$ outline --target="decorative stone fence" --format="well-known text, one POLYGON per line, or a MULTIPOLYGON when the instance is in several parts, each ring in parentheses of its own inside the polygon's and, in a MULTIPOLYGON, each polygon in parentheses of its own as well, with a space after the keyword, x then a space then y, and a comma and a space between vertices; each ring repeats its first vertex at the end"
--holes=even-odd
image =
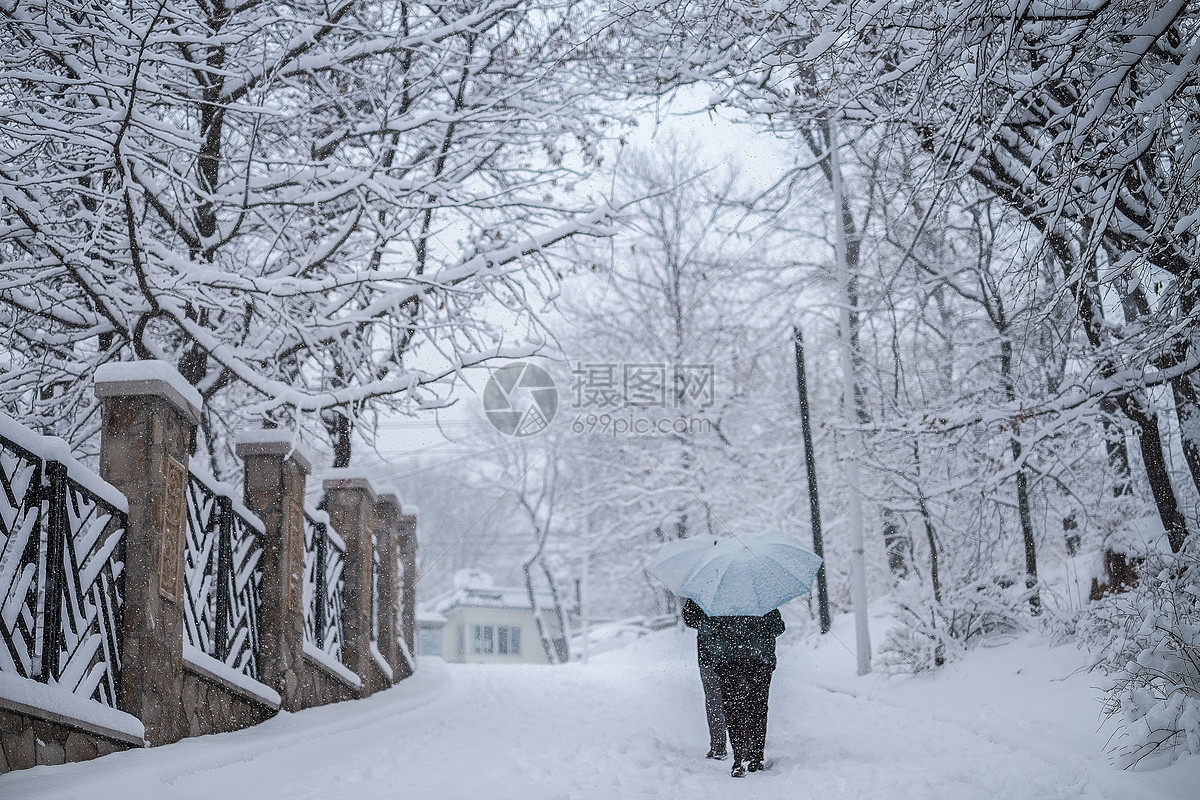
POLYGON ((95 392, 103 407, 99 476, 73 459, 65 442, 36 435, 0 414, 0 771, 87 759, 130 747, 166 744, 190 736, 230 731, 256 724, 277 713, 370 695, 413 673, 416 517, 403 513, 396 495, 378 491, 367 477, 347 470, 328 470, 320 509, 304 503, 313 461, 284 430, 247 432, 235 447, 244 464, 244 485, 235 491, 189 464, 202 399, 174 370, 159 361, 114 364, 97 372, 95 392))

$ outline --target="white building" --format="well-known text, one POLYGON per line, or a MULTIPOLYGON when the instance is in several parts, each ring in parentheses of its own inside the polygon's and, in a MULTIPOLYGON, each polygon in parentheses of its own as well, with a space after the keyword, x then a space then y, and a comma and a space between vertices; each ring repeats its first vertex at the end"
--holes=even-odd
MULTIPOLYGON (((455 591, 417 612, 419 655, 438 655, 449 663, 548 663, 527 591, 523 588, 494 586, 490 576, 477 570, 462 570, 455 577, 455 591)), ((565 660, 566 643, 550 595, 538 597, 544 624, 560 655, 560 660, 565 660)))

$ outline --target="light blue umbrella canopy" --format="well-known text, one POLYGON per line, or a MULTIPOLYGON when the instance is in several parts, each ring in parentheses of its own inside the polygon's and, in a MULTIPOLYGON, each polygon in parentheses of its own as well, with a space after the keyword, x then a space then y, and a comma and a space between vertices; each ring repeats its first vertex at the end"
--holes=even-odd
MULTIPOLYGON (((678 583, 678 594, 691 598, 710 616, 762 615, 799 596, 809 593, 822 562, 821 558, 804 546, 795 537, 778 533, 764 533, 719 540, 715 545, 698 547, 688 550, 685 555, 694 559, 692 568, 678 583)), ((673 565, 681 570, 684 556, 681 552, 673 565)))
POLYGON ((674 594, 683 596, 682 583, 695 567, 702 552, 713 547, 720 541, 712 537, 699 536, 683 539, 671 540, 663 545, 647 569, 655 576, 674 594))

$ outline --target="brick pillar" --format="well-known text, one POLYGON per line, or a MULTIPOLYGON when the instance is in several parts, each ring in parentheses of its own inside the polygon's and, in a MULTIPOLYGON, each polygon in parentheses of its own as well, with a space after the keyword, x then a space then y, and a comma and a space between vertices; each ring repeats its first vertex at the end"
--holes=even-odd
POLYGON ((96 372, 94 394, 103 401, 100 475, 127 496, 129 505, 124 581, 125 591, 121 687, 123 709, 142 720, 147 740, 152 746, 177 741, 186 734, 182 710, 185 581, 183 572, 186 529, 186 498, 188 467, 201 405, 200 395, 166 363, 149 361, 105 365, 96 372))
POLYGON ((400 635, 410 654, 415 660, 416 652, 416 613, 418 576, 416 560, 418 543, 417 538, 417 515, 409 513, 399 516, 398 558, 400 566, 400 581, 401 585, 400 600, 400 635))
POLYGON ((278 430, 262 430, 241 434, 236 447, 237 454, 244 462, 244 502, 263 522, 266 534, 259 540, 263 549, 260 591, 258 668, 260 680, 279 692, 284 710, 295 711, 303 707, 300 692, 304 629, 303 589, 304 559, 303 507, 307 476, 311 471, 311 462, 306 453, 293 448, 291 432, 278 430))
POLYGON ((372 679, 379 671, 372 663, 370 648, 371 623, 372 533, 375 527, 374 510, 377 498, 370 481, 345 469, 331 469, 323 483, 325 508, 332 526, 346 543, 343 571, 343 663, 363 680, 362 695, 368 695, 381 688, 379 682, 372 679))
POLYGON ((399 622, 400 588, 397 572, 397 543, 401 506, 398 498, 393 492, 380 495, 376 506, 377 532, 381 573, 380 578, 380 622, 379 649, 392 670, 391 684, 407 675, 403 657, 399 654, 396 642, 399 622))

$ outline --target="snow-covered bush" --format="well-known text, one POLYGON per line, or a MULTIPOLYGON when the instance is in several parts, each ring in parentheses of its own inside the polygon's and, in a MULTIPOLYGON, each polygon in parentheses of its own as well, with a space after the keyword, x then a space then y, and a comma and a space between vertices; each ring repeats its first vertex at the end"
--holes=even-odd
POLYGON ((972 647, 995 637, 1014 634, 1024 629, 1029 615, 1029 593, 1022 585, 1007 578, 977 581, 941 589, 941 602, 934 601, 927 586, 915 581, 904 582, 896 588, 897 623, 888 633, 880 649, 880 661, 883 668, 893 672, 921 672, 931 670, 958 659, 972 647))
POLYGON ((1123 767, 1131 767, 1151 754, 1172 758, 1184 754, 1200 754, 1200 545, 1193 537, 1179 554, 1150 553, 1141 564, 1139 585, 1127 593, 1106 598, 1099 605, 1092 630, 1109 633, 1109 646, 1102 652, 1099 666, 1110 674, 1106 693, 1105 712, 1118 720, 1119 731, 1114 752, 1123 767))

